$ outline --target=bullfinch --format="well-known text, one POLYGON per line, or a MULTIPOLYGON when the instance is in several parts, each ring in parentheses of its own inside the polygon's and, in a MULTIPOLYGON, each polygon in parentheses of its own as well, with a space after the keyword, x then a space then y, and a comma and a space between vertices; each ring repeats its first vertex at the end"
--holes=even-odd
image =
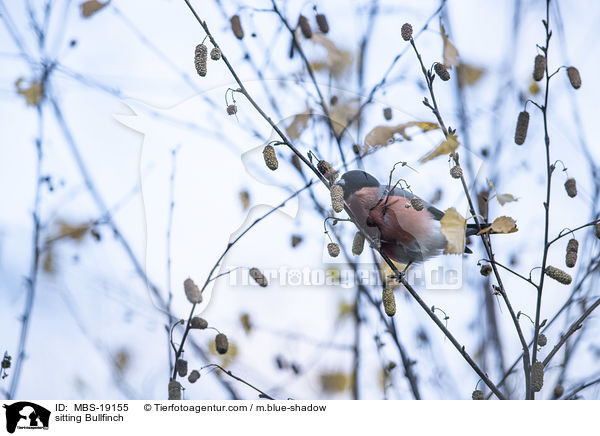
MULTIPOLYGON (((344 193, 344 201, 362 228, 368 233, 371 238, 379 243, 380 250, 390 258, 404 264, 423 261, 429 258, 440 254, 447 244, 447 240, 441 232, 440 220, 445 214, 427 202, 423 202, 423 209, 417 210, 411 204, 411 200, 417 198, 413 193, 397 188, 388 193, 388 186, 382 186, 376 178, 366 172, 358 170, 354 170, 345 173, 337 183, 342 186, 344 193)), ((476 234, 478 230, 477 224, 468 224, 466 232, 467 236, 476 234)))

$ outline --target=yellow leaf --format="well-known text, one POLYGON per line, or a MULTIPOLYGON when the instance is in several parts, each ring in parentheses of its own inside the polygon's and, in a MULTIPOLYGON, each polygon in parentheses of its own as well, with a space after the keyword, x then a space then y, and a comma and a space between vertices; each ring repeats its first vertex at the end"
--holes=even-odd
POLYGON ((443 41, 443 63, 448 69, 454 66, 458 66, 459 63, 457 59, 458 57, 458 51, 449 39, 448 35, 446 34, 444 26, 440 24, 440 28, 443 41))
POLYGON ((31 82, 29 87, 21 87, 21 85, 24 80, 23 78, 19 78, 15 83, 17 89, 17 93, 21 95, 25 98, 26 104, 32 106, 36 106, 40 104, 44 97, 44 93, 42 84, 35 81, 31 82))
POLYGON ((303 131, 306 127, 309 120, 311 116, 311 111, 309 107, 303 112, 295 115, 290 125, 286 128, 286 132, 288 136, 292 139, 298 139, 303 131))
POLYGON ((466 220, 457 212, 455 208, 449 208, 440 220, 441 226, 441 233, 446 237, 447 245, 444 250, 444 254, 464 254, 465 242, 466 220))
POLYGON ((352 385, 352 375, 341 372, 328 372, 320 374, 321 388, 323 392, 330 393, 338 393, 350 388, 352 385))
POLYGON ((399 134, 403 139, 408 140, 412 139, 406 132, 407 129, 411 127, 419 127, 423 133, 440 128, 436 123, 415 121, 410 121, 412 122, 403 123, 393 126, 389 126, 381 125, 374 128, 365 136, 365 145, 366 149, 388 146, 393 140, 395 134, 399 134))
POLYGON ((515 197, 511 194, 506 193, 508 194, 496 194, 496 197, 500 205, 503 205, 509 202, 519 201, 517 200, 519 199, 515 197))
POLYGON ((455 151, 458 147, 460 145, 457 139, 457 135, 450 133, 448 137, 439 144, 436 148, 426 155, 420 159, 420 163, 424 163, 437 157, 443 155, 449 154, 455 151))
POLYGON ((512 233, 518 231, 517 226, 515 221, 512 217, 503 216, 496 218, 493 222, 491 226, 491 230, 495 233, 512 233))
POLYGON ((80 4, 81 14, 83 18, 88 18, 109 4, 109 1, 102 3, 96 0, 90 0, 84 2, 80 4))
POLYGON ((338 319, 342 319, 348 316, 353 315, 355 309, 355 305, 354 303, 350 303, 343 300, 339 302, 338 309, 338 319))
POLYGON ((460 87, 469 86, 475 84, 482 76, 484 72, 484 69, 472 66, 464 63, 460 63, 457 68, 457 74, 458 82, 460 87))
POLYGON ((541 90, 539 85, 536 81, 532 79, 530 84, 529 89, 530 94, 535 95, 537 95, 540 91, 541 90))

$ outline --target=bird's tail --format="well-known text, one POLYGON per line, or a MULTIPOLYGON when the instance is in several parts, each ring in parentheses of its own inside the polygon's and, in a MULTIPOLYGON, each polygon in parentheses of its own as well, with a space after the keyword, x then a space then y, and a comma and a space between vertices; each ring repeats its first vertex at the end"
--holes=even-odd
MULTIPOLYGON (((467 224, 466 232, 466 236, 473 236, 478 234, 480 229, 478 225, 476 224, 467 224)), ((488 223, 480 223, 481 229, 484 229, 490 226, 488 223)))

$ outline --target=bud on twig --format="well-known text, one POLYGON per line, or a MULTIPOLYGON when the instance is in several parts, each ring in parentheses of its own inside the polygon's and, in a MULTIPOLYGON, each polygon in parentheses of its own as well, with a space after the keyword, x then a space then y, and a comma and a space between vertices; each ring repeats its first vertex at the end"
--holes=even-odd
POLYGON ((228 340, 226 335, 222 333, 218 333, 215 338, 215 341, 216 349, 219 354, 223 354, 227 353, 229 344, 228 345, 228 340))
POLYGON ((181 400, 181 385, 178 381, 174 380, 171 380, 168 385, 168 399, 171 400, 181 400))
POLYGON ((567 245, 566 258, 566 266, 570 268, 572 268, 575 266, 577 259, 579 242, 575 239, 573 238, 571 239, 570 239, 567 245))
POLYGON ((547 343, 547 337, 544 335, 546 334, 540 334, 538 337, 538 344, 540 347, 544 347, 547 343))
POLYGON ((441 63, 435 63, 434 65, 434 69, 435 73, 439 76, 441 80, 446 81, 450 80, 450 75, 448 71, 447 70, 445 65, 441 63))
POLYGON ((249 270, 250 277, 251 276, 258 285, 262 287, 267 287, 268 283, 268 282, 266 278, 261 271, 257 268, 254 267, 249 270))
POLYGON ((188 377, 189 384, 190 383, 194 383, 200 378, 200 374, 198 370, 193 370, 188 377))
POLYGON ((331 185, 330 193, 331 197, 332 206, 335 212, 337 213, 341 212, 344 208, 344 192, 342 186, 338 184, 331 185))
POLYGON ((472 394, 472 399, 475 400, 484 400, 484 395, 482 391, 480 390, 474 390, 472 394))
POLYGON ((396 312, 396 308, 395 297, 392 289, 386 287, 383 291, 383 297, 382 295, 383 304, 385 312, 389 317, 393 317, 396 312))
POLYGON ((208 322, 204 319, 198 316, 195 316, 191 319, 190 326, 193 329, 206 329, 208 326, 208 322))
POLYGON ((541 81, 544 76, 545 71, 546 67, 546 57, 542 55, 538 55, 535 57, 534 64, 533 79, 536 81, 541 81))
POLYGON ((300 28, 302 33, 305 38, 310 39, 312 36, 312 30, 307 18, 305 16, 301 15, 300 14, 298 21, 298 25, 300 28))
POLYGON ((177 372, 180 377, 184 377, 187 375, 188 369, 188 364, 186 360, 182 359, 178 359, 176 362, 175 367, 177 372))
POLYGON ((211 50, 210 55, 211 59, 216 61, 220 59, 221 57, 221 52, 219 48, 217 47, 213 47, 211 50))
POLYGON ((401 29, 401 33, 402 37, 405 41, 409 41, 412 37, 413 30, 411 24, 407 23, 403 24, 403 25, 401 29))
POLYGON ((576 196, 577 194, 576 180, 573 178, 569 178, 565 183, 565 188, 568 195, 572 198, 576 196))
POLYGON ((581 86, 581 80, 579 72, 577 68, 573 67, 569 67, 568 69, 567 67, 567 73, 570 83, 574 89, 579 89, 581 86))
POLYGON ((354 237, 352 248, 352 253, 355 255, 360 255, 363 251, 364 247, 365 239, 364 235, 360 232, 357 232, 354 237))
POLYGON ((529 119, 529 113, 525 111, 520 112, 518 117, 515 135, 515 143, 518 145, 522 145, 526 139, 528 127, 529 119))
POLYGON ((561 283, 565 285, 569 285, 572 281, 572 277, 567 273, 555 267, 551 266, 547 266, 545 270, 546 275, 547 275, 560 283, 561 283))
POLYGON ((194 62, 197 73, 202 77, 205 77, 207 73, 207 69, 206 65, 207 59, 207 48, 205 44, 200 44, 196 46, 195 53, 194 62))
POLYGON ((458 165, 456 165, 451 168, 450 173, 451 177, 456 179, 460 179, 462 177, 463 173, 462 168, 458 165))
POLYGON ((228 105, 226 110, 228 115, 235 115, 237 112, 237 108, 235 104, 230 104, 232 105, 228 105))
POLYGON ((325 15, 323 14, 317 14, 316 17, 317 24, 320 32, 326 35, 329 31, 329 27, 327 19, 325 15))
POLYGON ((240 17, 237 15, 235 15, 231 17, 231 28, 235 36, 239 39, 243 39, 244 35, 244 33, 241 24, 240 17))
POLYGON ((422 199, 415 197, 413 197, 410 201, 412 207, 417 211, 422 211, 424 208, 424 203, 422 199))
POLYGON ((338 244, 332 242, 327 245, 328 252, 331 257, 337 257, 340 253, 340 248, 338 244))
POLYGON ((275 171, 278 167, 278 162, 276 154, 274 148, 270 145, 266 145, 263 151, 264 162, 265 161, 267 167, 273 171, 275 171))
POLYGON ((543 386, 544 370, 544 366, 543 362, 537 361, 533 365, 531 371, 531 382, 532 388, 534 392, 540 392, 543 386))
POLYGON ((194 283, 192 279, 189 278, 184 281, 184 289, 186 297, 190 303, 195 304, 202 302, 202 296, 198 286, 194 283))

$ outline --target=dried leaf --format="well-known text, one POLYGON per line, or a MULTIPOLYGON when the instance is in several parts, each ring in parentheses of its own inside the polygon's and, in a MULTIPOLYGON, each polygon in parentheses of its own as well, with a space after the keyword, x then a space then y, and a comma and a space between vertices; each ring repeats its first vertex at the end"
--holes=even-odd
POLYGON ((491 230, 495 233, 512 233, 518 231, 517 226, 515 221, 512 217, 503 216, 496 218, 493 222, 491 226, 491 230))
MULTIPOLYGON (((390 266, 386 262, 382 262, 380 269, 380 273, 383 284, 385 289, 395 290, 401 285, 394 277, 395 273, 390 266)), ((406 265, 393 261, 392 262, 396 267, 399 271, 403 271, 406 265)))
POLYGON ((496 197, 500 205, 502 205, 502 206, 507 203, 510 202, 518 201, 518 198, 513 196, 512 194, 496 194, 496 197))
POLYGON ((447 245, 444 250, 444 254, 460 254, 464 253, 465 243, 466 221, 456 210, 455 208, 449 208, 440 221, 442 234, 446 237, 447 245))
POLYGON ((247 210, 250 204, 250 196, 248 192, 248 191, 243 190, 245 191, 241 191, 239 195, 240 196, 240 200, 242 204, 243 209, 246 210, 247 210))
MULTIPOLYGON (((321 62, 321 67, 329 70, 334 77, 338 77, 347 70, 352 63, 352 53, 348 51, 340 49, 328 38, 323 33, 314 33, 311 39, 312 42, 322 46, 326 49, 328 58, 326 63, 321 62)), ((318 62, 314 63, 318 65, 318 62)))
POLYGON ((80 4, 81 14, 83 18, 88 18, 102 9, 110 3, 110 1, 103 3, 96 0, 90 0, 84 2, 80 4))
POLYGON ((21 95, 25 98, 26 104, 32 106, 36 106, 40 104, 44 97, 43 87, 42 84, 36 81, 32 81, 29 87, 22 87, 21 85, 25 79, 20 78, 14 83, 17 89, 17 93, 21 95))
POLYGON ((57 272, 54 253, 51 245, 50 244, 45 252, 43 261, 42 266, 44 272, 51 275, 57 272))
POLYGON ((246 334, 248 334, 252 331, 252 327, 253 327, 250 319, 250 315, 248 313, 244 313, 240 315, 240 322, 246 334))
POLYGON ((339 135, 343 131, 344 131, 350 120, 354 118, 358 111, 358 100, 355 99, 336 104, 329 112, 331 121, 333 126, 335 133, 339 135))
POLYGON ((341 300, 338 306, 338 320, 354 314, 355 308, 355 304, 341 300))
POLYGON ((420 163, 424 163, 437 157, 440 156, 449 154, 455 151, 458 147, 460 145, 455 134, 450 133, 447 138, 440 143, 436 148, 420 159, 420 163))
POLYGON ((71 223, 61 220, 57 222, 59 229, 55 236, 51 236, 47 238, 46 243, 51 243, 65 238, 69 238, 77 242, 81 241, 89 229, 90 227, 90 223, 77 224, 71 223))
POLYGON ((443 41, 443 64, 448 68, 459 65, 458 59, 458 51, 449 39, 448 35, 446 34, 444 26, 440 24, 440 29, 443 41))
POLYGON ((483 74, 485 70, 465 63, 460 63, 457 68, 457 73, 458 83, 460 87, 468 86, 473 85, 479 81, 483 74))
POLYGON ((309 120, 311 116, 311 110, 312 109, 308 108, 303 112, 295 115, 290 125, 286 128, 286 132, 288 136, 292 139, 298 139, 303 131, 306 127, 309 120))
POLYGON ((407 129, 411 127, 416 127, 420 128, 422 132, 426 132, 440 128, 436 123, 415 121, 404 123, 393 126, 384 126, 386 125, 377 126, 368 133, 365 138, 365 146, 367 150, 370 148, 384 147, 392 143, 395 134, 399 134, 404 139, 408 141, 412 139, 406 132, 407 129))

